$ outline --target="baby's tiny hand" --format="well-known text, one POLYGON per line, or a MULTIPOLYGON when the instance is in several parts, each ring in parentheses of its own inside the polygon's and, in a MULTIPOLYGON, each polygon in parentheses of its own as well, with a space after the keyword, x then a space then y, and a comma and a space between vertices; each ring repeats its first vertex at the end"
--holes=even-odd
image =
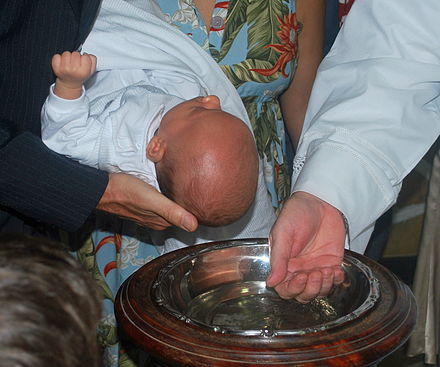
POLYGON ((89 54, 84 54, 82 55, 78 52, 70 52, 66 51, 61 54, 55 54, 52 59, 52 68, 54 73, 58 79, 57 82, 61 82, 66 88, 81 88, 83 83, 96 71, 96 56, 89 54))

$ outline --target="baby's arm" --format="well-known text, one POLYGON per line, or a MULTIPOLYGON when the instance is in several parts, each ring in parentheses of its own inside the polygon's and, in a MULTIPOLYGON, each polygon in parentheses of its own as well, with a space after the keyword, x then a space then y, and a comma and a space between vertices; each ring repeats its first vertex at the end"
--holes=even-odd
POLYGON ((96 70, 96 57, 89 54, 82 55, 77 52, 66 52, 54 55, 52 59, 52 68, 57 78, 42 108, 41 119, 41 134, 43 142, 52 150, 65 155, 89 166, 98 167, 98 152, 96 148, 97 142, 102 130, 103 122, 98 118, 90 116, 90 108, 89 101, 83 89, 83 84, 96 70))
POLYGON ((96 71, 96 58, 94 55, 86 54, 81 55, 79 52, 70 52, 66 51, 62 54, 55 54, 52 59, 52 69, 57 78, 56 79, 54 89, 54 94, 59 97, 65 99, 76 99, 81 96, 83 83, 96 71))

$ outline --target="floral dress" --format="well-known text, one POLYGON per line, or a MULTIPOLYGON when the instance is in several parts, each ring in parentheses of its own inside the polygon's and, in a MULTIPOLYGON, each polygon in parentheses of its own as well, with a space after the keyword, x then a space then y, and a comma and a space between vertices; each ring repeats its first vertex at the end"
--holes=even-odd
MULTIPOLYGON (((201 16, 191 0, 156 0, 165 15, 166 21, 178 28, 210 53, 236 88, 243 101, 252 124, 259 154, 263 161, 265 181, 275 209, 279 208, 290 193, 290 178, 286 155, 286 136, 280 106, 277 98, 288 86, 295 70, 297 54, 297 38, 300 28, 295 12, 295 0, 246 0, 216 1, 209 33, 201 16)), ((104 291, 104 318, 99 331, 101 343, 104 347, 104 366, 118 366, 127 367, 137 365, 133 360, 144 360, 145 356, 137 356, 132 360, 118 342, 116 325, 113 309, 114 298, 119 287, 133 272, 158 255, 158 251, 145 240, 145 233, 141 233, 135 238, 102 231, 95 231, 90 239, 78 253, 80 259, 93 275, 104 291), (136 238, 144 238, 143 242, 136 238)), ((143 231, 140 227, 135 231, 143 231)))

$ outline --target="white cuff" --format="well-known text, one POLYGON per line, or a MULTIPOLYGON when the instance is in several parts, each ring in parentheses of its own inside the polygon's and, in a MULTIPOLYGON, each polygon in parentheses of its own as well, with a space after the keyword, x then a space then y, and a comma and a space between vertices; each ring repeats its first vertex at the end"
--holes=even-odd
POLYGON ((68 110, 75 110, 83 106, 86 100, 86 96, 84 86, 82 86, 82 92, 80 97, 76 99, 65 99, 61 98, 54 94, 54 88, 55 84, 50 85, 50 93, 49 91, 48 101, 52 109, 57 112, 59 111, 64 113, 68 110))
POLYGON ((337 143, 321 143, 305 160, 304 165, 294 185, 292 192, 303 191, 316 196, 330 204, 342 212, 347 219, 350 230, 350 235, 352 239, 371 226, 380 215, 394 203, 396 195, 385 174, 368 166, 362 159, 353 152, 337 143))

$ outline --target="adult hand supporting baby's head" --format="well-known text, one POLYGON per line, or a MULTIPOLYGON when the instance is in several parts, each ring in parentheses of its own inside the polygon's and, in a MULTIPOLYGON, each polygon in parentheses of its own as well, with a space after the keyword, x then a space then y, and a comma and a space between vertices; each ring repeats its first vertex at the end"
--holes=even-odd
POLYGON ((119 173, 111 173, 109 176, 109 182, 105 191, 96 208, 105 211, 133 221, 142 226, 157 230, 162 230, 173 225, 175 225, 189 232, 196 230, 198 225, 196 217, 186 210, 166 197, 151 186, 136 177, 127 174, 119 173))

